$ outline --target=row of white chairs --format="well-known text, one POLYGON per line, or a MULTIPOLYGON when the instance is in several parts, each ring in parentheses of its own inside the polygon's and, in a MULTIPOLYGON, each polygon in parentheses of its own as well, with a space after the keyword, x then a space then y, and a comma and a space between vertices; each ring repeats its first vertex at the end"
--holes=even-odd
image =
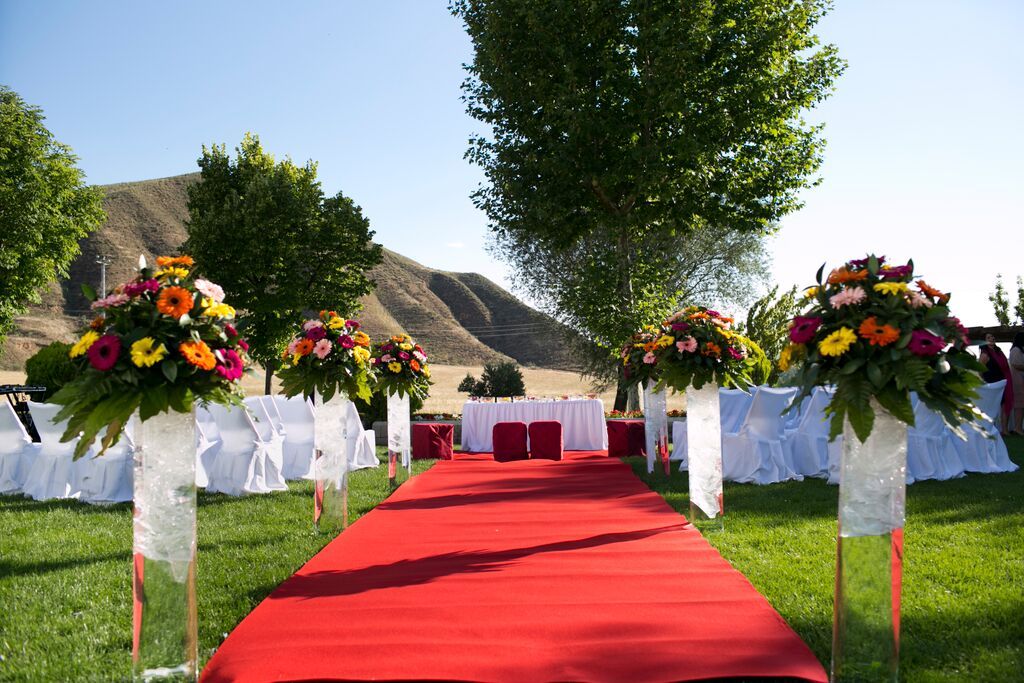
MULTIPOLYGON (((795 410, 785 413, 796 396, 796 389, 756 387, 750 392, 722 388, 719 393, 722 435, 723 477, 732 481, 763 484, 814 477, 827 478, 830 483, 839 483, 842 436, 829 442, 829 424, 824 411, 832 397, 831 390, 820 387, 795 410)), ((965 425, 966 441, 958 437, 946 426, 941 417, 912 395, 916 426, 907 429, 907 484, 922 480, 945 480, 963 476, 967 472, 991 473, 1015 471, 1017 467, 1011 460, 995 425, 1005 381, 979 387, 978 407, 986 417, 978 423, 981 433, 965 425)), ((687 469, 686 421, 673 423, 673 460, 681 461, 680 470, 687 469)))
MULTIPOLYGON (((314 411, 312 404, 300 397, 266 396, 245 398, 245 411, 217 405, 196 408, 196 484, 210 491, 234 495, 270 492, 287 489, 286 480, 314 478, 314 411)), ((0 494, 20 493, 37 500, 72 498, 91 503, 112 503, 132 500, 134 440, 130 423, 118 444, 98 458, 94 446, 80 460, 72 460, 76 442, 60 442, 67 423, 53 421, 60 407, 44 403, 28 403, 41 442, 34 444, 8 401, 0 402, 0 494)), ((346 419, 348 468, 357 469, 379 466, 372 431, 363 429, 355 406, 350 404, 346 419)))

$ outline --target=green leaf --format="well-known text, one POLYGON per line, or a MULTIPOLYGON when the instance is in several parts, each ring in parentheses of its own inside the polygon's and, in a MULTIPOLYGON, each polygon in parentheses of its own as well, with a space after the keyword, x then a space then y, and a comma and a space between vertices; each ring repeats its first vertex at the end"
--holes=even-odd
POLYGON ((852 427, 858 439, 862 442, 866 441, 872 429, 874 420, 874 413, 869 403, 862 403, 859 402, 846 405, 846 413, 852 427))
POLYGON ((161 364, 161 370, 163 375, 169 382, 173 384, 177 378, 178 370, 178 366, 176 361, 167 357, 161 364))
POLYGON ((81 283, 81 290, 86 299, 90 301, 96 301, 98 297, 96 292, 91 286, 86 283, 81 283))

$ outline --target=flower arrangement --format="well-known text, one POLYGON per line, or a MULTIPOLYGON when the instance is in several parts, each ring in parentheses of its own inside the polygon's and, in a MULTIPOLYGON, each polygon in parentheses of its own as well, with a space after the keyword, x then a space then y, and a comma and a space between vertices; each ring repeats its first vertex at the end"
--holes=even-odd
POLYGON ((377 385, 384 390, 384 394, 397 394, 401 396, 406 393, 424 400, 428 394, 430 384, 430 371, 427 361, 427 356, 422 347, 405 334, 393 336, 374 346, 372 363, 377 368, 378 374, 377 385))
POLYGON ((706 383, 714 381, 720 386, 746 388, 750 383, 750 371, 756 361, 751 356, 761 353, 755 344, 730 328, 734 319, 722 315, 718 312, 701 306, 690 306, 671 315, 662 325, 654 353, 660 378, 658 387, 669 386, 680 392, 691 386, 699 390, 706 383))
POLYGON ((823 281, 824 266, 817 272, 817 285, 804 292, 810 307, 792 320, 789 331, 791 343, 780 357, 780 368, 796 370, 794 383, 802 390, 792 405, 796 405, 818 385, 836 385, 835 395, 825 412, 831 416, 831 438, 841 434, 844 416, 848 418, 858 438, 863 442, 871 432, 874 420, 871 398, 908 426, 915 423, 909 392, 915 392, 926 405, 940 414, 948 425, 959 433, 959 423, 974 421, 979 414, 973 403, 983 367, 966 349, 968 342, 965 329, 948 308, 949 294, 936 289, 914 274, 913 262, 896 266, 885 264, 885 258, 870 255, 835 268, 823 281))
POLYGON ((359 322, 341 317, 334 311, 320 311, 318 319, 305 320, 298 334, 282 353, 283 366, 279 373, 283 393, 289 397, 301 394, 308 398, 318 391, 326 402, 339 392, 353 399, 357 397, 370 401, 374 367, 371 363, 370 338, 360 330, 359 322))
POLYGON ((657 363, 658 357, 655 352, 659 349, 659 342, 668 338, 656 326, 645 326, 641 331, 631 336, 629 341, 623 346, 620 355, 623 365, 623 375, 628 386, 637 385, 646 386, 648 380, 657 380, 657 363))
POLYGON ((633 411, 628 410, 624 411, 614 410, 606 411, 605 417, 609 419, 639 419, 644 417, 644 412, 639 410, 633 411))
POLYGON ((77 366, 78 376, 53 396, 52 401, 63 406, 56 419, 68 419, 68 426, 62 438, 67 441, 82 433, 74 457, 82 457, 103 427, 107 428, 101 440, 101 452, 117 442, 126 423, 137 409, 141 421, 165 411, 189 412, 195 402, 242 405, 239 382, 247 364, 248 346, 232 324, 236 311, 224 301, 224 292, 218 285, 192 275, 193 260, 190 256, 159 257, 154 271, 141 256, 138 277, 114 288, 112 293, 100 299, 88 285, 82 288, 97 316, 68 353, 77 366))

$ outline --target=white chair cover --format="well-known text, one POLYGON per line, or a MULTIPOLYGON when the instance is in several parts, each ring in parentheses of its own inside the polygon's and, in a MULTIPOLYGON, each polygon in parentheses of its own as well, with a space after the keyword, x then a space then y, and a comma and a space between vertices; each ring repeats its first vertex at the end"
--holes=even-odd
POLYGON ((986 473, 1009 472, 1017 470, 1018 466, 1010 461, 1005 443, 1002 438, 995 423, 999 416, 1006 379, 993 383, 983 385, 977 389, 979 398, 976 405, 988 419, 978 419, 978 425, 985 433, 980 433, 970 426, 965 426, 964 431, 967 437, 966 442, 950 432, 949 438, 964 465, 964 471, 986 473))
POLYGON ((309 402, 300 395, 289 398, 282 395, 274 395, 272 399, 280 417, 285 436, 282 448, 284 477, 289 480, 300 479, 314 479, 314 438, 315 432, 313 407, 309 402))
MULTIPOLYGON (((73 472, 78 466, 78 462, 72 461, 77 439, 64 443, 59 442, 66 427, 66 421, 58 424, 51 422, 62 407, 54 404, 29 402, 29 410, 41 441, 38 449, 35 453, 23 486, 23 494, 37 500, 43 500, 78 497, 79 491, 72 489, 73 472)), ((85 457, 92 457, 91 448, 85 457)))
POLYGON ((831 392, 823 387, 816 387, 811 395, 802 401, 800 419, 794 429, 786 428, 786 453, 788 466, 799 475, 813 477, 828 477, 831 462, 835 464, 836 477, 838 477, 841 448, 841 435, 833 442, 829 442, 829 422, 825 414, 825 409, 831 399, 831 392))
POLYGON ((283 473, 283 445, 284 437, 279 429, 280 421, 276 424, 266 402, 260 397, 250 397, 243 400, 249 412, 260 439, 264 447, 264 484, 270 490, 288 490, 283 473))
POLYGON ((265 481, 264 468, 266 460, 266 448, 248 411, 212 403, 205 408, 213 418, 220 442, 220 446, 211 462, 205 462, 208 480, 207 491, 236 496, 246 493, 270 493, 265 481))
POLYGON ((723 478, 738 482, 765 484, 795 479, 800 481, 803 477, 787 466, 785 454, 785 419, 782 414, 796 394, 796 389, 790 388, 779 389, 764 387, 757 390, 743 425, 736 434, 723 434, 723 478))
POLYGON ((379 467, 380 462, 377 458, 375 440, 373 431, 364 429, 354 402, 350 401, 346 418, 346 428, 347 454, 349 470, 379 467))
POLYGON ((915 426, 907 429, 907 483, 927 479, 946 480, 964 475, 963 463, 949 438, 949 433, 940 415, 929 408, 912 393, 912 402, 914 409, 915 426))
POLYGON ((671 437, 673 446, 670 455, 670 460, 680 462, 679 471, 688 471, 687 432, 687 419, 670 421, 672 427, 671 432, 671 437))
POLYGON ((9 401, 0 398, 0 494, 20 493, 31 462, 31 453, 34 449, 32 441, 9 401))
POLYGON ((722 429, 723 434, 735 434, 740 430, 748 413, 758 387, 752 387, 752 393, 739 389, 719 388, 719 400, 722 429))
POLYGON ((72 488, 79 492, 78 500, 93 504, 101 504, 131 501, 133 499, 134 451, 133 432, 135 419, 131 419, 125 429, 117 444, 108 449, 104 454, 99 455, 99 447, 93 443, 90 454, 77 462, 72 474, 72 488))

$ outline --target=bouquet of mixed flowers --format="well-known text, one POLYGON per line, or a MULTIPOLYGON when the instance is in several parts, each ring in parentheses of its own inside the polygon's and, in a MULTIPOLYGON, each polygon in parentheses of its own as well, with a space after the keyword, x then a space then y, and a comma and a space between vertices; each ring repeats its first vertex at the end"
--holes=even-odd
POLYGON ((657 380, 657 363, 658 357, 655 352, 659 349, 659 343, 664 344, 668 337, 661 332, 657 327, 649 325, 644 327, 641 331, 631 336, 630 340, 623 346, 620 355, 623 365, 623 373, 626 384, 630 386, 637 385, 646 386, 648 380, 657 380))
POLYGON ((374 347, 372 364, 378 369, 377 385, 387 394, 397 394, 401 396, 406 393, 424 400, 429 393, 430 379, 430 372, 427 362, 427 356, 421 346, 413 341, 407 334, 393 336, 374 347))
POLYGON ((873 424, 872 398, 898 419, 912 426, 915 421, 909 393, 913 390, 926 405, 940 414, 948 425, 959 433, 960 422, 973 422, 979 414, 973 403, 983 367, 967 350, 967 331, 947 307, 950 296, 913 275, 913 261, 897 266, 886 265, 884 257, 867 256, 834 269, 823 282, 824 265, 817 273, 817 285, 806 291, 811 307, 792 321, 789 333, 792 344, 784 350, 780 363, 783 369, 800 362, 794 383, 802 390, 792 405, 796 405, 818 385, 835 385, 835 395, 826 411, 831 417, 831 438, 842 432, 844 415, 862 442, 870 434, 873 424))
POLYGON ((283 393, 289 397, 301 394, 308 398, 318 391, 326 402, 339 392, 352 399, 357 397, 370 401, 374 370, 371 364, 370 337, 359 330, 360 324, 356 321, 343 318, 334 311, 320 311, 319 318, 305 321, 300 332, 289 344, 282 355, 283 367, 279 372, 283 393))
POLYGON ((659 388, 666 385, 680 392, 691 386, 697 389, 712 381, 723 387, 746 388, 750 383, 750 371, 755 362, 751 354, 760 354, 760 349, 750 340, 743 337, 731 329, 732 318, 723 316, 716 311, 700 306, 691 306, 673 314, 664 322, 654 351, 659 375, 659 388))
POLYGON ((101 429, 107 428, 101 442, 102 451, 116 443, 127 421, 137 409, 142 421, 168 409, 189 413, 194 402, 242 405, 239 383, 246 365, 248 346, 231 323, 236 311, 224 301, 224 292, 217 284, 191 276, 193 261, 189 256, 157 258, 157 270, 152 270, 141 256, 139 274, 134 280, 117 286, 111 294, 100 299, 89 286, 82 287, 98 315, 69 352, 80 373, 50 400, 63 406, 56 420, 68 419, 68 426, 62 438, 67 441, 82 433, 75 452, 76 459, 85 453, 101 429))

